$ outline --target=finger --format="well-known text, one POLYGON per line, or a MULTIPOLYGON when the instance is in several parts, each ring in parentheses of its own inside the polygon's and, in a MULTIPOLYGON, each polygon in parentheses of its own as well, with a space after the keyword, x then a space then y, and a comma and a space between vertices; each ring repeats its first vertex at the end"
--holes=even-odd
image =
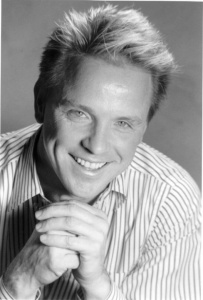
POLYGON ((48 232, 50 233, 48 234, 53 234, 58 235, 56 234, 61 235, 68 235, 73 236, 75 235, 71 233, 66 231, 57 230, 53 230, 48 232))
POLYGON ((40 236, 40 241, 45 245, 51 247, 55 247, 65 249, 71 251, 71 250, 76 252, 74 253, 80 253, 89 252, 93 251, 94 248, 93 245, 96 244, 89 240, 83 237, 64 236, 54 235, 44 234, 40 236))
MULTIPOLYGON (((73 254, 75 255, 73 255, 69 254, 65 256, 67 257, 65 258, 67 262, 66 261, 67 269, 76 269, 78 268, 80 263, 78 255, 73 254)), ((67 250, 70 251, 72 250, 67 250)))
MULTIPOLYGON (((78 200, 69 200, 69 204, 74 204, 81 208, 86 210, 92 214, 93 214, 99 217, 103 218, 107 218, 106 214, 101 210, 93 206, 86 203, 84 203, 78 200)), ((66 201, 65 201, 63 202, 68 202, 66 201)))
POLYGON ((91 220, 92 216, 96 216, 103 219, 107 220, 107 217, 104 212, 85 203, 82 203, 78 201, 72 200, 70 201, 65 201, 51 204, 51 205, 44 207, 35 213, 36 218, 39 220, 46 219, 52 217, 70 216, 74 216, 78 218, 86 221, 91 220))
POLYGON ((49 259, 49 263, 51 268, 56 270, 61 267, 66 269, 71 268, 77 268, 79 265, 79 256, 77 252, 72 250, 63 248, 56 247, 52 246, 54 247, 49 247, 49 255, 48 253, 49 259))
POLYGON ((57 234, 64 235, 68 235, 70 233, 74 235, 78 235, 87 237, 91 239, 96 240, 101 237, 99 236, 102 234, 106 235, 108 227, 104 222, 105 221, 96 222, 98 223, 94 226, 78 219, 71 217, 63 217, 59 218, 52 218, 41 221, 37 224, 36 225, 36 230, 39 232, 48 232, 50 235, 50 231, 57 234))

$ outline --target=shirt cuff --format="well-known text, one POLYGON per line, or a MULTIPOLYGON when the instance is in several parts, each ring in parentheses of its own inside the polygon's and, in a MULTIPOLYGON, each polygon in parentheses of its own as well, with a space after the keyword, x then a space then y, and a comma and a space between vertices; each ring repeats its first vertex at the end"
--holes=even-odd
POLYGON ((15 300, 7 290, 4 285, 2 276, 0 279, 0 299, 3 300, 15 300))
POLYGON ((126 299, 119 288, 114 284, 116 283, 111 282, 111 291, 107 298, 104 300, 126 300, 126 299))
MULTIPOLYGON (((15 298, 9 293, 4 285, 3 281, 3 277, 1 277, 0 280, 0 300, 15 300, 15 298)), ((38 289, 36 295, 35 300, 39 300, 40 296, 41 296, 41 292, 40 289, 38 289)))
MULTIPOLYGON (((109 294, 106 299, 103 300, 126 300, 126 299, 123 295, 119 288, 115 285, 116 284, 112 282, 112 279, 111 282, 111 290, 109 294)), ((79 289, 76 296, 76 300, 84 300, 84 298, 83 293, 81 288, 79 288, 79 289)))

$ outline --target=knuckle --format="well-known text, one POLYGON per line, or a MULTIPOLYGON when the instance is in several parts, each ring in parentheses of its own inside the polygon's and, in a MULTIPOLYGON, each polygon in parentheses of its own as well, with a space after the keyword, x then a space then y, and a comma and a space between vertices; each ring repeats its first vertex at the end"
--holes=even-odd
POLYGON ((56 208, 52 205, 49 205, 47 208, 47 213, 53 214, 56 208))
POLYGON ((40 224, 40 230, 42 231, 46 228, 47 222, 48 221, 41 221, 40 224))
POLYGON ((105 212, 101 210, 99 212, 101 217, 105 220, 108 220, 108 218, 105 212))
POLYGON ((96 235, 95 238, 95 242, 96 242, 100 245, 104 244, 105 242, 106 244, 107 237, 107 233, 103 230, 98 230, 96 235))
POLYGON ((45 207, 42 211, 45 216, 46 216, 53 212, 53 206, 51 205, 47 205, 49 206, 45 206, 45 207))
POLYGON ((67 228, 72 228, 73 226, 73 218, 69 216, 67 217, 65 217, 65 224, 67 228))
POLYGON ((109 228, 109 224, 106 222, 104 221, 99 224, 99 229, 103 234, 104 235, 106 236, 108 232, 109 228))
POLYGON ((73 265, 72 268, 77 269, 78 268, 80 263, 79 260, 78 256, 75 255, 74 257, 73 255, 72 264, 73 265))
POLYGON ((79 243, 78 239, 74 236, 72 236, 68 235, 67 237, 66 235, 65 244, 66 248, 70 249, 71 250, 75 248, 75 245, 76 247, 79 243))
POLYGON ((101 241, 105 240, 106 234, 105 236, 104 232, 100 231, 98 234, 98 240, 101 241))
POLYGON ((44 221, 43 221, 41 225, 42 225, 41 228, 43 230, 50 230, 48 229, 52 228, 53 223, 53 219, 49 219, 44 221))
POLYGON ((67 248, 71 246, 72 245, 70 236, 66 236, 65 239, 65 245, 67 248))
POLYGON ((68 205, 69 214, 72 215, 74 215, 75 211, 75 204, 72 203, 68 205))
POLYGON ((93 243, 92 244, 92 249, 95 256, 96 254, 96 253, 100 252, 100 248, 101 248, 99 243, 95 243, 97 242, 93 243))
POLYGON ((45 221, 45 225, 47 228, 52 227, 54 223, 54 220, 55 219, 51 218, 45 221))

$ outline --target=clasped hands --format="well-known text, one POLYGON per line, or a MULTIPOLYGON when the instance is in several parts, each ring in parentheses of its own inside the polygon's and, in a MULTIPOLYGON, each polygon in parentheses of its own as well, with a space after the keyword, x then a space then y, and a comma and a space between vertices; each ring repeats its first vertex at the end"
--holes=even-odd
POLYGON ((110 289, 110 281, 104 268, 105 248, 107 235, 109 227, 107 217, 104 212, 90 205, 76 201, 62 201, 48 206, 37 212, 35 216, 39 222, 36 226, 36 230, 40 233, 40 242, 50 248, 50 259, 49 266, 59 278, 67 269, 73 269, 73 273, 75 278, 82 287, 87 299, 93 299, 98 297, 94 294, 99 292, 98 298, 104 299, 102 293, 106 296, 110 289))
POLYGON ((72 269, 73 275, 80 285, 83 291, 84 296, 86 300, 106 299, 111 289, 111 285, 109 277, 104 267, 105 252, 106 240, 109 227, 107 217, 104 212, 88 204, 74 200, 53 203, 36 212, 35 216, 38 221, 36 227, 27 243, 8 268, 4 276, 6 289, 17 299, 35 299, 36 290, 41 286, 49 284, 53 282, 63 275, 68 269, 72 269))

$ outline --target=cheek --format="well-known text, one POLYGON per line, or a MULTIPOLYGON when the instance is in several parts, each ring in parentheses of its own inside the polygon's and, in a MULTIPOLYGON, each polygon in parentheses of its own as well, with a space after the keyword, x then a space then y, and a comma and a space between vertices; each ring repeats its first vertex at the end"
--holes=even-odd
POLYGON ((120 154, 122 157, 123 163, 126 165, 130 164, 130 163, 132 160, 135 152, 140 140, 139 138, 134 137, 134 139, 132 139, 129 141, 125 141, 125 143, 122 143, 122 147, 120 144, 120 154))
POLYGON ((59 128, 59 124, 61 123, 57 122, 57 121, 56 117, 53 111, 47 109, 47 112, 46 112, 44 121, 43 126, 44 134, 45 138, 47 141, 55 139, 55 138, 58 134, 59 128))
POLYGON ((67 130, 63 120, 58 118, 57 117, 55 114, 47 114, 47 117, 43 125, 44 129, 44 135, 47 143, 55 140, 61 141, 60 143, 64 141, 65 143, 65 139, 67 135, 67 130))

